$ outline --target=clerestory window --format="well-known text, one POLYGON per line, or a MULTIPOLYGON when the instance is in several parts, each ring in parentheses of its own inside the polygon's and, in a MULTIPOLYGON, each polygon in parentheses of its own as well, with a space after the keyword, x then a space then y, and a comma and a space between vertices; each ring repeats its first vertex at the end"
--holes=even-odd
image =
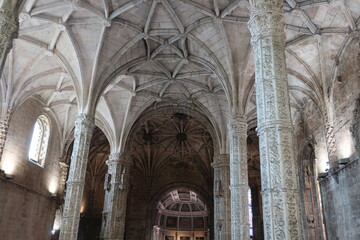
POLYGON ((48 117, 44 115, 40 115, 36 121, 34 127, 30 145, 29 154, 29 160, 43 167, 45 163, 46 154, 49 140, 50 132, 50 126, 48 117))

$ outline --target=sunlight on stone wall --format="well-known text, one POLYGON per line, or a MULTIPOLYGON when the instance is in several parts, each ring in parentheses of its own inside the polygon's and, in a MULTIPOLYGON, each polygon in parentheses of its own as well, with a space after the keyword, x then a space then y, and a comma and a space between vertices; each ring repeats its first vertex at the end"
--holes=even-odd
POLYGON ((347 130, 342 131, 340 137, 338 142, 337 140, 337 144, 338 156, 340 159, 344 158, 348 158, 355 152, 353 139, 349 130, 350 129, 345 129, 347 130))
POLYGON ((48 191, 51 193, 55 193, 57 192, 58 184, 57 185, 58 179, 54 177, 53 178, 49 180, 48 187, 48 191))
POLYGON ((317 167, 319 173, 322 173, 328 171, 329 167, 329 163, 328 156, 325 146, 321 147, 322 146, 316 146, 315 151, 316 151, 317 167))
POLYGON ((16 158, 12 153, 8 152, 4 152, 1 162, 1 169, 5 171, 5 173, 10 174, 14 174, 16 167, 16 163, 15 158, 16 158))

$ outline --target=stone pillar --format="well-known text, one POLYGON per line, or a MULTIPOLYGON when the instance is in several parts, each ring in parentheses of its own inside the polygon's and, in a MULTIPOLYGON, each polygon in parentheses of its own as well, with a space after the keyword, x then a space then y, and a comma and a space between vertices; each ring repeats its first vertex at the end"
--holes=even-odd
POLYGON ((230 116, 228 125, 230 142, 229 140, 230 148, 230 179, 231 201, 231 240, 250 240, 249 225, 248 194, 248 175, 247 152, 247 124, 245 116, 241 115, 233 115, 235 116, 230 116))
POLYGON ((8 109, 6 113, 2 118, 0 121, 0 162, 1 162, 3 150, 4 150, 6 139, 8 131, 11 114, 12 113, 11 109, 8 109))
POLYGON ((153 229, 152 239, 150 240, 162 240, 162 238, 160 238, 160 228, 158 226, 154 226, 153 229))
POLYGON ((82 202, 85 179, 90 143, 94 126, 93 119, 81 113, 77 118, 75 124, 75 136, 68 180, 62 221, 62 225, 60 233, 60 240, 77 240, 80 216, 80 211, 82 202))
POLYGON ((214 169, 214 204, 215 208, 214 215, 214 232, 215 240, 230 240, 231 234, 231 229, 230 196, 230 189, 229 191, 230 181, 229 156, 228 154, 222 154, 214 158, 214 162, 211 164, 214 169))
POLYGON ((260 141, 261 185, 262 183, 264 232, 266 240, 284 239, 289 240, 296 240, 303 239, 300 212, 301 207, 299 201, 299 186, 297 176, 297 168, 294 156, 293 133, 293 127, 291 121, 291 117, 285 59, 285 40, 283 10, 283 0, 250 0, 251 12, 251 17, 248 24, 252 35, 251 41, 253 48, 255 60, 257 116, 258 122, 258 127, 257 129, 260 141))
POLYGON ((108 166, 108 172, 105 177, 105 182, 104 186, 105 190, 105 195, 103 215, 101 234, 101 239, 108 240, 123 240, 125 231, 125 224, 126 208, 127 198, 129 187, 129 172, 131 164, 130 156, 125 154, 113 153, 109 155, 109 160, 106 162, 108 166))
POLYGON ((5 0, 0 3, 0 74, 2 74, 7 55, 10 50, 11 50, 12 46, 13 39, 17 38, 18 34, 19 25, 18 20, 18 15, 25 1, 26 0, 5 0))

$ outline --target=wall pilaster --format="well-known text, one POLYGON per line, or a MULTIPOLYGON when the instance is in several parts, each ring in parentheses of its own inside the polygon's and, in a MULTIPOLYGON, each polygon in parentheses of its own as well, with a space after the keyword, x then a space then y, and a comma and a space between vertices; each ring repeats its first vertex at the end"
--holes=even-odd
POLYGON ((101 235, 101 239, 112 240, 121 240, 124 238, 125 224, 126 208, 127 198, 129 187, 129 172, 131 163, 130 156, 126 154, 112 153, 109 157, 108 161, 106 162, 108 166, 108 172, 105 177, 105 185, 104 183, 105 195, 104 206, 102 224, 101 235))
POLYGON ((214 232, 215 240, 231 240, 231 222, 230 199, 230 188, 229 190, 230 182, 230 171, 229 162, 230 162, 228 154, 221 154, 218 156, 214 157, 214 161, 212 164, 214 171, 214 232))
POLYGON ((59 192, 62 194, 64 194, 65 187, 66 183, 66 179, 68 174, 69 169, 69 165, 68 165, 65 163, 60 161, 59 164, 60 170, 59 187, 59 192))
POLYGON ((231 201, 231 240, 246 240, 250 239, 249 226, 248 194, 248 174, 247 151, 247 124, 245 116, 241 115, 234 115, 229 117, 228 130, 229 128, 230 147, 230 179, 231 201))
POLYGON ((249 26, 252 36, 251 42, 253 46, 255 61, 257 111, 258 125, 258 133, 260 141, 261 180, 262 184, 263 208, 264 232, 266 240, 285 239, 290 240, 298 240, 303 239, 300 213, 299 192, 299 186, 297 178, 297 170, 294 157, 293 132, 293 127, 291 121, 291 117, 285 59, 285 39, 283 9, 283 0, 251 0, 251 17, 249 22, 249 26))
POLYGON ((8 131, 10 119, 12 113, 11 109, 8 109, 6 112, 5 117, 4 115, 0 121, 0 162, 1 162, 3 150, 4 150, 6 139, 8 131))
POLYGON ((89 151, 89 147, 94 126, 94 122, 93 119, 84 114, 80 114, 77 118, 75 124, 75 136, 73 150, 71 160, 69 175, 67 183, 67 188, 65 200, 64 209, 62 220, 62 225, 60 233, 60 240, 77 240, 78 231, 79 225, 81 204, 82 202, 85 179, 89 151))

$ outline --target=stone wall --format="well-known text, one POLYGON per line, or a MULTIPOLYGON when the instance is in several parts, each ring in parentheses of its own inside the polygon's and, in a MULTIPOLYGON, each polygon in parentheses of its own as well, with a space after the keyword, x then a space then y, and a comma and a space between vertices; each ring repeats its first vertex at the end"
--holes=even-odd
MULTIPOLYGON (((359 158, 355 150, 357 144, 354 137, 350 133, 358 121, 356 116, 354 115, 360 91, 359 69, 359 45, 358 40, 353 40, 347 47, 337 65, 337 76, 330 89, 330 113, 334 129, 332 137, 334 138, 336 150, 336 166, 338 160, 344 158, 349 158, 353 161, 359 158)), ((356 161, 344 168, 335 172, 327 178, 319 182, 321 191, 322 210, 327 235, 327 239, 360 239, 360 207, 358 207, 360 199, 359 190, 360 190, 359 163, 356 161)), ((323 164, 329 159, 326 137, 326 133, 325 122, 321 117, 326 111, 309 100, 304 102, 302 112, 295 113, 295 127, 296 151, 298 155, 300 182, 304 181, 304 175, 301 167, 306 159, 317 166, 316 171, 323 172, 330 167, 323 164), (302 150, 308 145, 314 146, 315 156, 311 158, 307 157, 302 150)), ((304 182, 301 187, 304 189, 304 182)), ((335 171, 331 168, 330 172, 335 171)), ((315 170, 313 174, 317 175, 315 170)))
POLYGON ((51 192, 57 192, 59 173, 59 136, 55 122, 50 115, 42 111, 41 105, 36 100, 28 100, 14 112, 10 122, 8 134, 1 163, 2 168, 8 173, 13 174, 13 179, 9 180, 2 178, 0 180, 0 235, 2 240, 6 240, 25 239, 29 240, 50 239, 55 213, 56 203, 55 198, 51 198, 51 192), (37 117, 42 114, 49 116, 51 130, 49 143, 44 168, 28 160, 28 153, 34 125, 37 117))
POLYGON ((356 160, 320 182, 322 200, 324 212, 326 231, 328 240, 341 240, 345 239, 350 240, 355 240, 360 239, 360 173, 360 164, 359 160, 356 160))
POLYGON ((354 115, 353 113, 356 106, 356 101, 360 93, 360 60, 359 45, 358 41, 354 41, 349 44, 349 46, 344 54, 343 60, 339 66, 338 80, 334 82, 333 93, 334 126, 334 132, 336 141, 337 153, 338 159, 351 157, 355 151, 355 143, 350 132, 351 126, 354 122, 354 115))
POLYGON ((359 42, 354 40, 348 47, 339 66, 338 80, 334 84, 333 96, 334 124, 334 131, 336 142, 338 159, 349 158, 352 162, 339 170, 334 172, 324 180, 320 181, 324 218, 328 240, 348 239, 360 239, 360 177, 359 173, 360 169, 358 154, 355 150, 358 144, 355 139, 351 134, 351 127, 358 124, 358 116, 354 115, 360 91, 359 69, 359 42))
POLYGON ((21 239, 34 240, 38 240, 42 239, 47 240, 51 238, 51 228, 52 230, 56 204, 54 200, 47 195, 24 186, 22 186, 10 180, 6 180, 0 177, 0 235, 2 240, 16 240, 21 239))

